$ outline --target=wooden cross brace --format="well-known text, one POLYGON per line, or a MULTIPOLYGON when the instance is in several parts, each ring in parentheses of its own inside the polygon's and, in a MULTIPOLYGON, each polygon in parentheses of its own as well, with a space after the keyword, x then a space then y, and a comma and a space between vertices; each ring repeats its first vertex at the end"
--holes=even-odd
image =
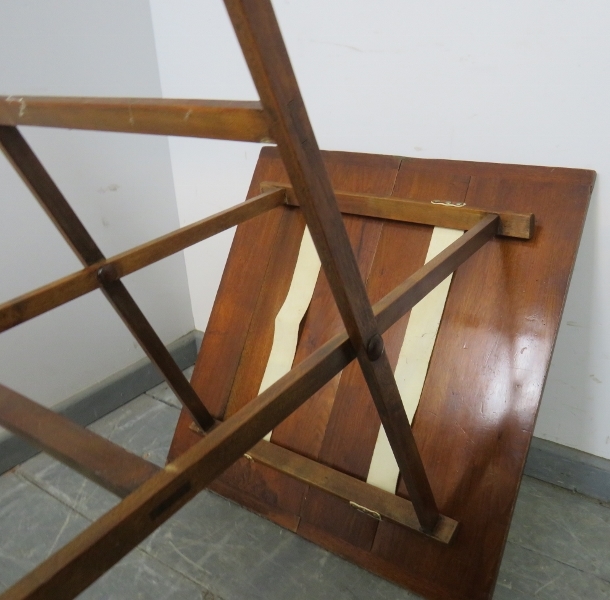
POLYGON ((419 531, 441 543, 450 543, 458 523, 439 514, 380 335, 495 235, 529 239, 535 226, 532 214, 499 213, 363 195, 334 194, 269 0, 224 0, 262 102, 10 97, 0 102, 0 146, 86 268, 0 306, 0 332, 96 289, 101 289, 205 435, 197 444, 163 470, 0 385, 0 423, 124 499, 123 501, 5 593, 0 599, 71 598, 77 595, 243 455, 328 492, 372 514, 419 531), (329 341, 224 423, 215 422, 125 288, 120 278, 204 239, 283 204, 301 207, 346 329, 329 341), (277 144, 292 185, 264 184, 260 196, 111 258, 106 259, 15 126, 28 125, 270 142, 277 144), (261 439, 353 360, 358 360, 411 498, 407 501, 261 439), (460 238, 376 304, 371 306, 341 218, 341 212, 469 230, 460 238))

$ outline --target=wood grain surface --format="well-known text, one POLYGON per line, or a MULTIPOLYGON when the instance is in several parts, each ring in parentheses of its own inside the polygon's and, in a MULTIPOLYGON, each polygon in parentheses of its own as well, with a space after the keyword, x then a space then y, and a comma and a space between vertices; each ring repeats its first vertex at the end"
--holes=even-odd
POLYGON ((54 127, 62 128, 194 137, 260 142, 271 142, 265 116, 259 102, 239 101, 128 98, 90 98, 19 96, 12 95, 0 99, 0 125, 12 125, 54 127))
MULTIPOLYGON (((413 429, 440 511, 461 523, 454 542, 445 548, 388 521, 376 521, 327 494, 243 458, 212 485, 215 490, 360 565, 429 598, 479 600, 492 595, 570 277, 594 179, 593 171, 374 156, 323 152, 334 187, 338 192, 388 195, 427 203, 440 196, 486 210, 536 214, 536 230, 530 241, 496 237, 459 268, 454 275, 413 429)), ((297 417, 275 429, 284 434, 271 440, 342 472, 365 479, 380 421, 355 362, 339 375, 333 389, 312 413, 306 403, 297 417)), ((375 230, 376 244, 360 235, 351 240, 366 278, 367 292, 373 302, 423 264, 432 227, 371 219, 381 230, 375 230)), ((264 149, 250 189, 253 195, 262 181, 287 182, 275 149, 264 149)), ((313 303, 322 302, 323 289, 320 281, 301 330, 299 349, 316 348, 327 336, 327 329, 313 330, 313 311, 325 312, 313 303)), ((225 275, 239 280, 247 274, 238 238, 249 224, 240 225, 225 275)), ((383 335, 392 365, 408 319, 408 314, 383 335)), ((189 420, 183 415, 173 446, 174 456, 201 437, 188 429, 189 420)), ((228 346, 221 358, 202 351, 198 359, 198 371, 218 374, 210 364, 234 360, 228 346)), ((258 326, 262 356, 268 355, 274 315, 272 310, 258 326)), ((243 373, 265 370, 256 357, 239 366, 243 373)), ((262 311, 265 299, 258 296, 251 313, 262 311)), ((329 312, 335 310, 330 297, 323 301, 329 312)), ((226 376, 227 398, 231 395, 231 378, 226 376)), ((332 316, 324 315, 326 327, 332 327, 332 316)), ((344 217, 349 230, 351 220, 365 217, 344 217)), ((265 275, 258 275, 258 294, 265 275)), ((227 286, 222 292, 230 297, 234 292, 227 286)), ((397 494, 406 496, 402 483, 397 494)))

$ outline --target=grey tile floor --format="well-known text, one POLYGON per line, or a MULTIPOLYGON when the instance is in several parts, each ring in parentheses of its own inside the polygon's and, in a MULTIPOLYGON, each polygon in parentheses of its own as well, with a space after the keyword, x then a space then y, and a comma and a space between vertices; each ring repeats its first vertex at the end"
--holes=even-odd
MULTIPOLYGON (((212 493, 203 492, 79 597, 88 600, 140 599, 229 600, 237 599, 406 600, 418 597, 378 578, 212 493)), ((498 600, 610 600, 610 508, 588 498, 526 477, 522 485, 494 597, 498 600)), ((5 589, 117 503, 117 498, 45 455, 38 455, 0 478, 0 591, 5 589)), ((164 383, 95 423, 90 429, 162 466, 179 413, 177 401, 164 383)))

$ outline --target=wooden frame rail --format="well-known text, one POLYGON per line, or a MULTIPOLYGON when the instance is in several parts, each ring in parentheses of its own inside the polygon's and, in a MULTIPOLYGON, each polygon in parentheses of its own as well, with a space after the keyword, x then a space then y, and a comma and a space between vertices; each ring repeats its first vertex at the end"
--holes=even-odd
POLYGON ((206 218, 107 259, 97 261, 84 269, 27 293, 0 305, 0 333, 101 287, 98 275, 101 271, 112 271, 115 278, 121 278, 241 223, 279 206, 285 203, 285 190, 271 190, 236 206, 206 218))
MULTIPOLYGON (((211 482, 221 473, 258 443, 267 433, 293 412, 321 387, 350 363, 357 355, 348 335, 345 331, 330 340, 229 419, 215 427, 189 450, 149 479, 138 489, 3 594, 0 600, 30 600, 47 598, 72 599, 92 583, 211 482)), ((375 305, 373 311, 379 331, 383 332, 496 234, 499 220, 498 215, 489 215, 375 305)), ((421 527, 417 514, 418 529, 439 540, 440 530, 453 527, 445 518, 439 518, 432 531, 421 527)), ((405 526, 412 522, 406 517, 405 526)))
MULTIPOLYGON (((389 521, 419 532, 419 523, 411 502, 399 496, 373 486, 351 476, 265 440, 261 440, 245 456, 249 459, 292 477, 301 482, 330 494, 348 503, 354 508, 373 518, 389 521)), ((429 537, 445 544, 450 543, 458 527, 458 522, 441 514, 438 524, 429 537)))
MULTIPOLYGON (((477 224, 481 219, 491 213, 486 210, 445 202, 441 199, 428 203, 394 197, 383 197, 364 194, 351 194, 335 190, 335 195, 340 212, 347 214, 401 221, 448 228, 466 230, 477 224)), ((497 211, 500 221, 497 235, 522 239, 531 239, 535 229, 535 218, 533 213, 517 213, 506 211, 497 211)), ((293 206, 300 206, 292 186, 270 182, 262 182, 261 192, 279 188, 284 189, 286 193, 286 204, 293 206)))
POLYGON ((17 126, 35 126, 117 132, 193 137, 267 143, 272 142, 264 113, 259 102, 238 101, 117 98, 76 98, 21 96, 8 96, 0 100, 0 125, 17 126))

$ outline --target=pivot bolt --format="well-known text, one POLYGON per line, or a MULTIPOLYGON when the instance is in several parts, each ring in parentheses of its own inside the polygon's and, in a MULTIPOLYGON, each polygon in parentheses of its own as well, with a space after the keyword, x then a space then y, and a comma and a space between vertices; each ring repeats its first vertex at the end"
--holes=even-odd
POLYGON ((119 277, 118 272, 114 264, 106 264, 98 269, 97 273, 97 277, 98 281, 102 284, 107 284, 116 281, 119 277))
POLYGON ((374 361, 378 360, 383 354, 385 349, 384 343, 382 338, 380 334, 374 334, 369 341, 366 349, 369 360, 374 361))

